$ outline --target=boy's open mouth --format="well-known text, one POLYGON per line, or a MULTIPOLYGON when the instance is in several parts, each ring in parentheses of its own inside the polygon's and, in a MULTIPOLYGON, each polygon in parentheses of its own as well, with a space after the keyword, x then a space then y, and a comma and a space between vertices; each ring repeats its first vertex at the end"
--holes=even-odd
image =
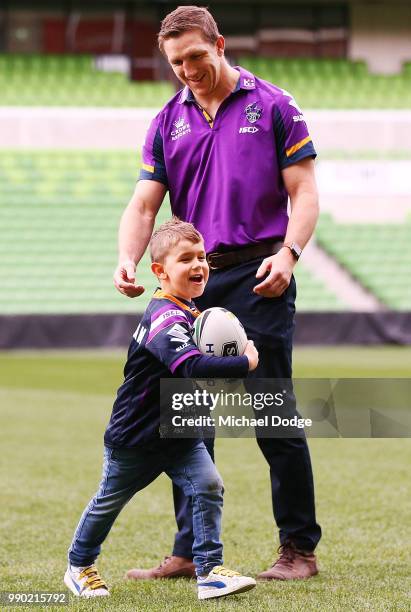
POLYGON ((200 283, 203 281, 203 276, 201 274, 197 274, 189 277, 189 280, 193 282, 200 283))

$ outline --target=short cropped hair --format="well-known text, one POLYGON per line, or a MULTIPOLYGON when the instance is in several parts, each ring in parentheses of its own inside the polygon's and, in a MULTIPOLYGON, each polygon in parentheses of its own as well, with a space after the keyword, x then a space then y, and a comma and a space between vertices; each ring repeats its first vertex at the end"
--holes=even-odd
POLYGON ((164 260, 170 249, 177 245, 182 240, 187 240, 195 244, 199 243, 204 239, 191 223, 181 221, 178 217, 173 216, 171 220, 167 221, 158 227, 152 236, 149 245, 151 260, 153 262, 163 263, 164 260))
POLYGON ((205 7, 193 6, 180 6, 167 15, 161 23, 161 28, 158 34, 158 44, 161 52, 164 53, 164 41, 170 38, 175 38, 188 31, 198 29, 202 32, 204 39, 212 44, 215 43, 220 35, 217 24, 210 12, 205 7))

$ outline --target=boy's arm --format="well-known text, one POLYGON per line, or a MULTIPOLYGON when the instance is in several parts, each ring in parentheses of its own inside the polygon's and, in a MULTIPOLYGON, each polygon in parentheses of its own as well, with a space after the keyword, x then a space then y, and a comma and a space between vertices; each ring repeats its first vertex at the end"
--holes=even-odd
POLYGON ((219 357, 200 355, 193 355, 185 360, 175 369, 174 374, 179 377, 192 378, 243 378, 247 376, 249 369, 249 361, 247 356, 219 357))
POLYGON ((258 353, 252 341, 248 341, 244 355, 235 357, 218 357, 202 355, 192 338, 190 326, 185 314, 175 304, 171 304, 167 307, 161 308, 152 316, 151 325, 145 346, 146 350, 150 352, 174 374, 179 376, 203 378, 222 377, 227 378, 246 377, 248 370, 256 369, 258 362, 258 353))

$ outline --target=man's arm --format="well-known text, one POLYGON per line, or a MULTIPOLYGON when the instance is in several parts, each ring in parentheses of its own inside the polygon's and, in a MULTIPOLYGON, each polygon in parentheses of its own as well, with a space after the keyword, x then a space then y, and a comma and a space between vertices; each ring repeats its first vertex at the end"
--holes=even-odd
MULTIPOLYGON (((306 158, 282 170, 284 183, 290 198, 291 212, 285 238, 285 243, 296 242, 300 247, 304 248, 313 233, 319 213, 318 196, 314 170, 314 160, 306 158)), ((276 254, 264 259, 256 274, 256 278, 261 278, 269 272, 268 276, 260 283, 254 287, 254 292, 265 297, 278 297, 286 290, 289 284, 296 261, 289 248, 284 247, 276 254)))
POLYGON ((146 249, 152 234, 156 216, 166 193, 166 185, 154 180, 140 180, 137 184, 133 195, 121 218, 118 237, 119 243, 119 252, 118 265, 114 274, 114 283, 118 291, 129 297, 135 297, 141 295, 144 291, 144 286, 135 284, 135 270, 146 249))

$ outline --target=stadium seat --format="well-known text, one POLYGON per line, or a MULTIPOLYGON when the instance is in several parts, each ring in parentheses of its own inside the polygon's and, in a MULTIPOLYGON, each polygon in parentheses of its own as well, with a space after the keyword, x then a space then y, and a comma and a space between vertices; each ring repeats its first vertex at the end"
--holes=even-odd
POLYGON ((385 76, 369 74, 364 62, 351 61, 343 59, 311 58, 253 58, 245 57, 239 59, 238 63, 262 78, 270 81, 285 89, 290 90, 303 108, 353 109, 357 108, 394 109, 409 109, 411 104, 411 70, 409 64, 405 65, 400 75, 385 76))
MULTIPOLYGON (((123 74, 96 70, 92 56, 74 55, 22 55, 0 54, 0 106, 98 106, 121 107, 159 107, 173 95, 173 86, 168 82, 132 82, 123 74)), ((237 62, 260 77, 273 82, 281 87, 291 91, 303 108, 352 109, 356 108, 407 109, 411 108, 411 63, 405 64, 401 74, 389 76, 369 74, 365 62, 323 58, 282 58, 242 57, 237 62)))
POLYGON ((132 107, 161 106, 173 93, 173 86, 167 82, 132 83, 126 75, 114 72, 103 72, 96 69, 92 56, 72 55, 63 55, 53 56, 0 54, 0 105, 5 106, 93 106, 132 107))
MULTIPOLYGON (((112 276, 117 258, 117 229, 121 214, 132 192, 136 176, 136 157, 134 152, 33 151, 29 152, 5 151, 0 153, 0 221, 3 231, 0 247, 1 266, 0 279, 3 289, 0 296, 0 314, 31 313, 124 312, 142 312, 157 283, 151 273, 147 253, 139 266, 138 279, 146 288, 145 294, 136 300, 126 299, 117 292, 112 283, 112 276)), ((296 272, 298 287, 298 309, 303 310, 336 310, 345 308, 324 285, 312 277, 302 262, 296 272)), ((161 208, 157 222, 161 222, 170 216, 169 205, 166 201, 161 208)))
POLYGON ((322 214, 316 233, 318 244, 337 260, 358 281, 378 298, 382 304, 389 308, 403 310, 411 310, 410 274, 411 264, 411 219, 407 219, 404 224, 394 223, 385 224, 369 223, 336 223, 330 215, 322 214), (390 245, 384 248, 380 245, 390 245))

